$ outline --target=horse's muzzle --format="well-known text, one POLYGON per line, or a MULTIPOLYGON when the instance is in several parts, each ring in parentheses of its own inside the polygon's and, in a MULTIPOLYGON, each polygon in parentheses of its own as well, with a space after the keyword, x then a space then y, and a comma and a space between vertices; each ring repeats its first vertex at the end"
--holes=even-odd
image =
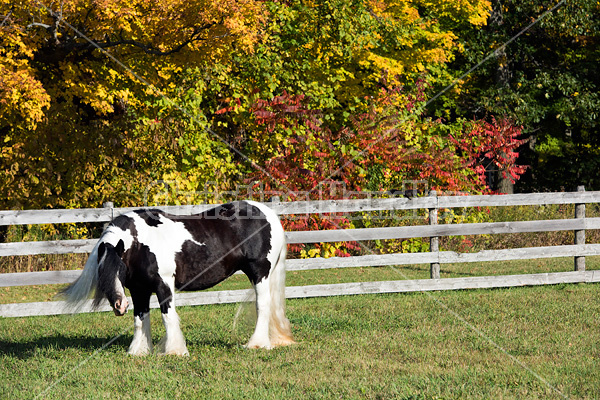
POLYGON ((113 306, 113 310, 116 316, 122 316, 126 314, 128 306, 128 302, 125 298, 122 300, 117 300, 113 306))

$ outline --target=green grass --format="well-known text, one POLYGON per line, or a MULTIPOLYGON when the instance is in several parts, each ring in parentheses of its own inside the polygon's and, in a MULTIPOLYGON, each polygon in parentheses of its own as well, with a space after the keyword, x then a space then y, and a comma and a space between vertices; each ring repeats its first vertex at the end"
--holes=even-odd
MULTIPOLYGON (((299 344, 270 351, 245 349, 241 347, 251 334, 251 325, 243 319, 233 326, 238 304, 179 308, 179 312, 191 356, 186 358, 152 356, 136 359, 125 354, 131 338, 131 317, 118 318, 110 313, 44 317, 0 319, 0 399, 43 399, 183 399, 196 398, 219 399, 359 399, 503 398, 507 399, 564 398, 600 398, 600 285, 581 284, 544 287, 404 294, 349 296, 326 298, 288 300, 288 315, 299 344), (115 342, 104 347, 115 336, 115 342)), ((156 342, 164 333, 158 312, 153 310, 153 338, 156 342)))
MULTIPOLYGON (((178 308, 191 357, 187 358, 151 356, 136 359, 125 354, 132 336, 131 313, 123 319, 108 313, 22 318, 0 318, 0 399, 186 399, 191 398, 224 399, 363 399, 472 399, 600 398, 600 287, 597 283, 508 289, 356 296, 288 300, 288 313, 298 345, 269 351, 249 351, 242 347, 252 333, 251 306, 234 304, 178 308), (235 316, 240 307, 245 311, 238 321, 235 316)), ((288 272, 288 286, 330 283, 429 278, 429 265, 288 272)), ((441 278, 572 271, 573 258, 442 265, 441 278)), ((572 233, 494 235, 469 242, 463 238, 443 239, 443 250, 476 251, 482 248, 509 248, 572 243, 572 233)), ((3 272, 76 268, 84 263, 84 255, 3 258, 0 268, 3 272)), ((50 301, 64 285, 45 285, 0 289, 0 303, 50 301)), ((573 214, 571 208, 520 208, 491 219, 495 220, 555 218, 573 214)), ((211 290, 243 289, 251 287, 245 276, 234 276, 211 290)), ((152 311, 153 338, 156 343, 164 332, 157 309, 152 311)), ((600 257, 586 257, 587 270, 600 269, 600 257)), ((598 232, 590 231, 588 242, 598 243, 598 232)))

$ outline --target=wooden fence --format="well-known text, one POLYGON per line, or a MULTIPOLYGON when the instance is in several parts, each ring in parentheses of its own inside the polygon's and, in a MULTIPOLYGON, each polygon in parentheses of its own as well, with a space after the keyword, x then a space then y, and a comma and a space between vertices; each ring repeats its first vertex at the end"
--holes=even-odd
MULTIPOLYGON (((375 254, 362 256, 303 259, 291 259, 287 261, 287 271, 335 268, 416 264, 430 264, 431 279, 316 285, 286 288, 286 297, 292 298, 380 293, 504 287, 583 282, 600 282, 600 271, 585 271, 585 256, 600 255, 600 244, 585 244, 585 230, 600 229, 600 218, 585 218, 585 203, 600 203, 600 192, 586 192, 580 187, 577 192, 500 195, 458 196, 437 196, 433 191, 428 197, 346 200, 306 201, 285 203, 275 202, 266 203, 280 215, 322 213, 352 213, 394 210, 410 210, 427 209, 429 217, 427 225, 300 232, 286 232, 288 243, 308 243, 416 238, 430 238, 430 251, 418 253, 375 254), (481 251, 476 253, 459 253, 439 250, 438 239, 443 236, 451 236, 532 232, 547 232, 552 231, 575 231, 575 243, 571 245, 481 251), (525 205, 548 205, 552 204, 575 204, 575 216, 570 219, 481 223, 437 224, 438 210, 477 207, 495 207, 525 205), (440 264, 546 258, 574 257, 574 271, 556 273, 440 279, 440 264)), ((114 208, 111 203, 102 208, 89 209, 14 211, 0 211, 0 225, 100 222, 107 222, 133 208, 114 208)), ((14 243, 0 243, 0 256, 46 254, 89 253, 98 239, 14 243)), ((73 281, 81 274, 81 270, 0 274, 0 287, 68 283, 73 281)), ((177 305, 195 305, 245 301, 252 296, 252 290, 233 290, 205 292, 177 293, 177 305)), ((0 305, 0 317, 62 314, 64 309, 63 301, 0 305)), ((186 215, 202 212, 214 205, 154 207, 173 214, 186 215)), ((89 303, 81 312, 89 312, 91 308, 89 303)), ((155 298, 151 307, 158 307, 155 298)), ((100 310, 110 310, 107 305, 100 310)))

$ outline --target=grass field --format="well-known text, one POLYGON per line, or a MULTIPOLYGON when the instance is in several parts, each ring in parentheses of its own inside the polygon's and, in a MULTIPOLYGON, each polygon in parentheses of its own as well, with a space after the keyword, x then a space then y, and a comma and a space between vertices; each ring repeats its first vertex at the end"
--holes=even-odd
MULTIPOLYGON (((153 356, 138 358, 127 356, 126 351, 132 336, 131 314, 124 318, 105 313, 44 317, 0 319, 0 399, 188 399, 192 398, 223 399, 359 399, 557 398, 600 398, 600 285, 581 284, 509 289, 357 296, 288 300, 288 313, 298 345, 269 351, 246 350, 242 346, 252 333, 251 306, 234 304, 178 308, 191 357, 185 358, 153 356), (240 319, 235 317, 240 306, 244 311, 240 319)), ((412 266, 298 272, 288 273, 288 285, 294 285, 427 277, 427 266, 412 266)), ((572 269, 572 259, 486 264, 461 264, 442 266, 446 277, 476 275, 562 271, 572 269)), ((57 287, 0 288, 0 301, 35 301, 51 299, 57 287)), ((236 276, 216 288, 221 290, 249 287, 244 276, 236 276)), ((158 311, 153 310, 153 336, 155 343, 164 333, 158 311)), ((599 269, 600 259, 589 257, 588 269, 599 269)))

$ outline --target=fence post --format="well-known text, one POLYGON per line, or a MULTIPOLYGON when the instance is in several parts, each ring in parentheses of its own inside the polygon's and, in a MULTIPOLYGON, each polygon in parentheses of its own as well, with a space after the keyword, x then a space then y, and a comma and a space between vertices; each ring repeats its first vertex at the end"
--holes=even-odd
MULTIPOLYGON (((585 271, 585 256, 574 256, 574 271, 585 271)), ((574 244, 577 245, 585 245, 585 230, 574 230, 575 235, 574 244)), ((580 204, 575 204, 575 219, 585 219, 585 203, 580 204)), ((583 186, 577 186, 577 192, 585 192, 585 187, 583 186)))
MULTIPOLYGON (((110 209, 111 209, 111 223, 114 218, 114 211, 112 210, 114 207, 114 203, 110 201, 103 203, 103 208, 110 209)), ((110 222, 108 222, 104 224, 103 229, 106 229, 110 222)))
MULTIPOLYGON (((436 262, 430 264, 430 275, 431 279, 440 279, 440 264, 436 262)), ((434 208, 429 208, 429 225, 438 225, 438 210, 437 206, 434 208)), ((430 252, 435 253, 439 252, 439 237, 430 237, 430 252)), ((429 192, 429 196, 437 199, 437 194, 435 190, 429 192)))

